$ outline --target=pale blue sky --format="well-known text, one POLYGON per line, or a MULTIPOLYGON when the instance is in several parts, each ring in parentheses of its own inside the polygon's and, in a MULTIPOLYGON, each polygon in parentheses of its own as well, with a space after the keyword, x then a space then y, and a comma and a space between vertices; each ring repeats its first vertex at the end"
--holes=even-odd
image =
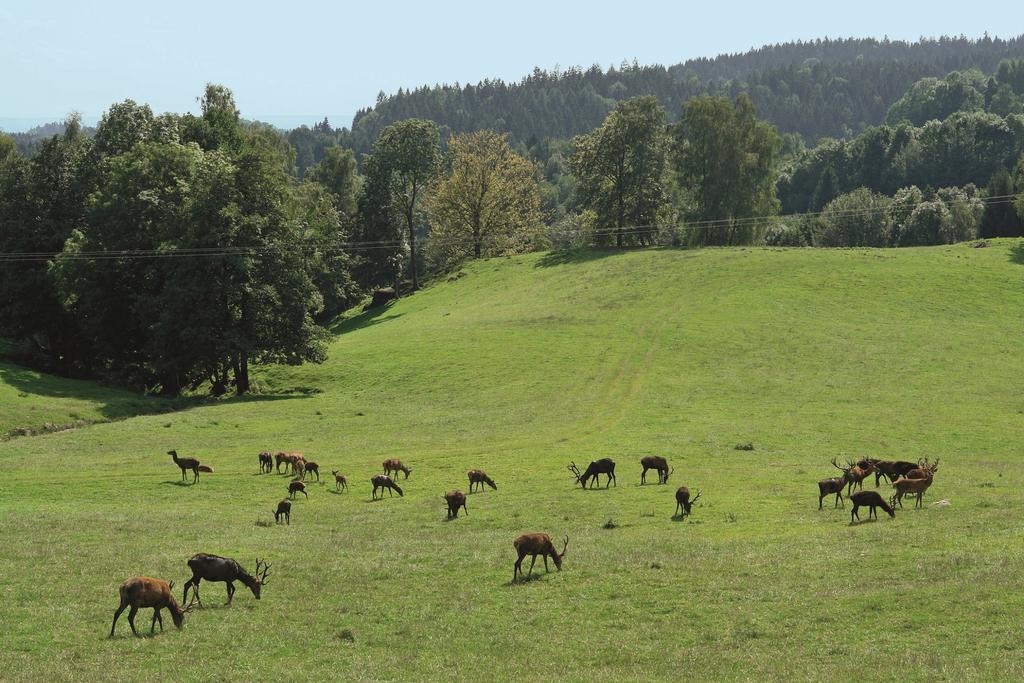
POLYGON ((334 125, 349 125, 356 108, 372 105, 378 92, 436 82, 475 82, 488 76, 516 80, 536 66, 608 65, 636 59, 643 63, 675 64, 688 58, 742 51, 761 44, 829 36, 870 36, 912 40, 922 36, 991 34, 1008 37, 1024 32, 1020 2, 913 2, 861 0, 836 6, 826 2, 596 2, 523 0, 490 4, 458 0, 426 2, 291 2, 252 0, 245 3, 185 0, 156 4, 144 0, 0 1, 0 128, 19 128, 17 119, 54 120, 76 109, 91 121, 112 103, 127 98, 149 103, 157 112, 195 110, 195 99, 208 80, 232 87, 244 116, 284 124, 330 116, 334 125))

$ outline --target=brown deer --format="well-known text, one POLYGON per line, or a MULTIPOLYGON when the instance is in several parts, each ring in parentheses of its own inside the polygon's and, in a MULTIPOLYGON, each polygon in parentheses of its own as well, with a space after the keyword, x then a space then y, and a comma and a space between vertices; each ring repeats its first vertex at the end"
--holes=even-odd
POLYGON ((401 498, 404 494, 401 488, 387 475, 376 475, 371 478, 371 482, 373 486, 373 499, 377 500, 377 493, 378 489, 381 489, 381 497, 382 499, 384 489, 389 490, 389 498, 394 495, 390 492, 393 490, 397 492, 401 498))
POLYGON ((315 476, 318 483, 320 479, 318 463, 314 461, 305 461, 305 473, 315 476))
POLYGON ((698 500, 702 493, 699 489, 697 494, 692 500, 689 498, 690 492, 686 486, 682 486, 677 490, 675 498, 677 502, 676 511, 676 515, 682 517, 690 514, 692 505, 698 500))
POLYGON ((929 462, 928 457, 920 461, 918 466, 905 474, 906 478, 913 479, 924 479, 934 475, 938 468, 939 460, 938 458, 933 464, 929 462))
POLYGON ((261 570, 261 559, 256 559, 256 576, 251 575, 236 561, 232 559, 203 553, 193 555, 187 562, 193 574, 184 586, 182 603, 187 603, 189 588, 194 587, 193 600, 201 607, 199 587, 202 580, 213 582, 225 582, 227 590, 227 604, 231 604, 235 590, 233 582, 237 580, 249 588, 258 601, 261 597, 261 589, 266 583, 270 565, 264 562, 261 570))
POLYGON ((842 491, 850 480, 850 470, 853 466, 851 462, 849 467, 844 468, 837 464, 834 457, 830 463, 844 473, 841 477, 826 479, 818 482, 819 490, 819 510, 821 510, 823 498, 828 495, 835 494, 836 498, 834 507, 839 507, 843 500, 842 495, 842 491))
POLYGON ((119 588, 120 604, 115 612, 109 637, 113 637, 116 624, 125 607, 130 607, 128 619, 133 635, 139 636, 134 620, 139 608, 154 608, 151 628, 151 634, 155 632, 155 626, 158 621, 163 632, 161 609, 168 608, 174 624, 179 629, 183 626, 185 614, 191 610, 181 608, 173 596, 172 591, 174 583, 148 577, 133 577, 123 582, 119 588))
POLYGON ((849 481, 847 487, 848 498, 853 490, 862 489, 863 481, 869 476, 877 470, 873 463, 862 460, 855 465, 851 466, 849 473, 849 481), (863 466, 859 463, 865 463, 863 466))
POLYGON ((531 555, 532 559, 528 574, 532 574, 537 555, 543 556, 546 572, 549 571, 547 560, 550 555, 558 571, 560 571, 569 540, 567 535, 564 539, 563 551, 559 553, 556 549, 549 535, 545 533, 526 533, 519 536, 514 540, 513 545, 518 555, 517 559, 514 565, 514 571, 513 582, 521 573, 522 561, 526 555, 531 555))
POLYGON ((298 458, 292 462, 292 471, 295 476, 295 479, 301 481, 305 479, 306 462, 303 458, 298 458))
POLYGON ((182 458, 178 456, 176 450, 167 451, 167 454, 171 455, 174 462, 181 470, 182 480, 186 482, 186 470, 191 470, 194 475, 193 483, 197 483, 199 472, 204 472, 213 473, 213 468, 206 465, 201 465, 197 459, 193 458, 182 458))
POLYGON ((594 483, 599 483, 599 474, 605 474, 608 478, 605 489, 607 488, 614 482, 617 487, 617 481, 615 477, 615 462, 607 457, 596 461, 592 461, 585 471, 581 474, 579 469, 573 461, 568 468, 575 478, 577 483, 581 484, 585 490, 587 487, 587 481, 592 478, 591 489, 594 483))
POLYGON ((347 490, 348 486, 347 482, 347 478, 336 470, 332 471, 333 476, 334 475, 336 483, 336 490, 347 490))
POLYGON ((274 513, 276 523, 280 523, 283 516, 289 526, 290 524, 291 500, 285 499, 278 503, 276 511, 274 513))
POLYGON ((851 512, 851 525, 855 519, 860 520, 858 511, 860 506, 865 506, 869 507, 869 519, 873 518, 877 519, 877 515, 876 508, 881 507, 891 518, 895 517, 894 509, 889 505, 877 491, 859 491, 848 496, 853 504, 851 512))
POLYGON ((290 462, 288 453, 283 452, 279 452, 274 455, 276 466, 277 473, 280 474, 281 472, 281 465, 284 464, 285 466, 285 473, 287 473, 290 462))
POLYGON ((397 476, 397 472, 403 472, 405 480, 410 476, 412 469, 406 466, 398 459, 388 459, 383 462, 383 467, 385 475, 390 475, 393 473, 397 476))
POLYGON ((658 456, 646 456, 641 459, 640 463, 643 468, 641 479, 641 485, 644 485, 647 471, 654 468, 658 473, 658 483, 663 484, 667 483, 669 476, 674 472, 674 468, 670 471, 667 461, 664 457, 658 456))
POLYGON ((916 495, 916 500, 915 507, 923 507, 923 496, 933 482, 933 477, 930 471, 928 475, 925 479, 910 479, 905 477, 896 480, 893 484, 896 492, 889 502, 894 508, 897 504, 902 508, 902 499, 905 495, 910 494, 916 495))
POLYGON ((261 452, 259 455, 259 459, 260 473, 270 473, 273 469, 273 460, 271 454, 268 452, 261 452))
POLYGON ((308 494, 305 489, 305 485, 302 481, 292 480, 288 486, 289 498, 293 500, 296 493, 302 493, 308 500, 308 494))
POLYGON ((494 482, 483 470, 473 469, 467 472, 469 483, 470 494, 474 491, 474 486, 478 486, 481 491, 483 490, 484 484, 490 486, 493 490, 497 490, 497 486, 494 482))
POLYGON ((453 490, 445 493, 443 497, 447 501, 449 519, 457 518, 459 509, 462 508, 468 516, 468 509, 466 506, 466 494, 458 490, 453 490))
POLYGON ((890 482, 895 482, 899 477, 904 476, 910 471, 918 467, 918 464, 905 461, 889 461, 875 460, 874 463, 876 470, 875 474, 876 480, 876 488, 878 487, 882 478, 890 482))

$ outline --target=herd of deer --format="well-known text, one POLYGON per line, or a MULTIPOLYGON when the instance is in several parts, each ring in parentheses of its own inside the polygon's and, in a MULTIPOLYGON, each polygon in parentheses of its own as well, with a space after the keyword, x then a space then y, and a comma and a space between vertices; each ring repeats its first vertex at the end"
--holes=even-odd
POLYGON ((915 507, 922 507, 924 494, 931 485, 938 468, 939 459, 932 463, 926 458, 916 463, 905 461, 888 461, 869 458, 864 458, 856 463, 848 462, 846 467, 842 467, 832 458, 832 465, 842 472, 842 476, 819 481, 819 510, 822 509, 823 498, 835 494, 835 508, 843 503, 842 490, 846 488, 847 496, 852 502, 851 523, 855 519, 859 520, 859 507, 869 507, 869 518, 877 517, 876 508, 881 508, 891 517, 895 517, 895 506, 903 507, 902 500, 905 495, 916 495, 915 507), (871 475, 875 475, 876 489, 883 479, 891 483, 896 492, 887 501, 876 491, 863 491, 863 481, 871 475))
MULTIPOLYGON (((879 507, 893 518, 905 495, 916 495, 916 507, 921 507, 923 496, 932 483, 939 461, 922 460, 917 463, 863 458, 844 467, 832 459, 832 465, 842 472, 842 476, 819 481, 819 511, 825 497, 835 494, 835 508, 843 504, 843 489, 852 502, 851 521, 859 518, 859 507, 869 507, 869 519, 876 516, 879 507), (882 479, 892 483, 895 492, 887 502, 877 491, 863 491, 863 483, 873 473, 877 489, 882 479)), ((161 610, 167 608, 176 627, 181 628, 185 616, 199 601, 199 584, 203 580, 227 583, 228 605, 233 597, 235 580, 248 586, 258 601, 270 567, 257 559, 255 576, 247 573, 236 560, 198 553, 187 562, 194 575, 185 584, 182 603, 186 602, 190 587, 194 589, 193 602, 183 609, 172 595, 173 583, 148 577, 136 577, 126 580, 120 587, 120 604, 115 613, 110 636, 122 611, 130 607, 128 619, 133 633, 138 636, 134 621, 138 608, 154 608, 150 633, 158 623, 163 631, 161 610)), ((305 459, 301 453, 263 452, 258 455, 260 473, 282 472, 295 476, 288 486, 288 497, 280 501, 274 513, 276 522, 289 524, 292 501, 298 492, 308 497, 304 482, 307 475, 320 480, 318 463, 305 459)), ((528 554, 533 559, 526 575, 531 575, 538 555, 542 557, 547 572, 549 557, 559 572, 569 543, 568 535, 564 537, 561 552, 547 533, 524 533, 515 538, 513 546, 517 554, 513 572, 513 581, 522 576, 522 562, 528 554)), ((573 462, 567 467, 577 483, 585 490, 599 483, 599 475, 606 475, 605 489, 617 484, 614 461, 608 457, 594 461, 583 471, 573 462)), ((383 497, 383 490, 396 491, 401 498, 405 493, 392 477, 401 471, 407 481, 412 470, 396 458, 383 461, 384 473, 371 476, 372 500, 383 497)), ((674 471, 663 456, 648 456, 641 459, 641 485, 645 484, 648 470, 657 471, 658 484, 665 485, 674 471)), ((467 495, 458 489, 443 494, 449 519, 457 519, 460 509, 468 515, 467 495)), ((169 453, 186 480, 186 471, 192 470, 196 484, 200 472, 213 472, 213 468, 202 464, 196 458, 182 458, 172 449, 169 453)), ((677 517, 687 517, 701 494, 700 490, 692 500, 687 486, 680 486, 675 493, 677 517)), ((487 486, 497 491, 497 484, 481 469, 467 471, 470 494, 487 486)), ((334 469, 336 491, 348 490, 347 478, 334 469)))

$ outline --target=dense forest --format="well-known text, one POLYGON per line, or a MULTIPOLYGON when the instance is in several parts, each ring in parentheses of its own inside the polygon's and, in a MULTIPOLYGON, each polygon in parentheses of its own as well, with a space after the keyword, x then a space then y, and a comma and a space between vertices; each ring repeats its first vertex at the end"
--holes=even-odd
POLYGON ((496 83, 399 93, 358 116, 353 130, 333 128, 328 121, 286 132, 242 118, 230 89, 208 84, 198 114, 157 114, 130 99, 111 106, 94 130, 84 130, 77 117, 25 136, 0 136, 0 325, 19 360, 67 375, 95 377, 160 393, 252 391, 249 368, 252 363, 315 363, 324 359, 327 322, 383 287, 400 296, 472 259, 575 246, 618 248, 649 245, 912 246, 1024 234, 1024 58, 1007 58, 1023 43, 982 38, 901 43, 855 40, 795 44, 678 65, 534 74, 515 86, 496 83))

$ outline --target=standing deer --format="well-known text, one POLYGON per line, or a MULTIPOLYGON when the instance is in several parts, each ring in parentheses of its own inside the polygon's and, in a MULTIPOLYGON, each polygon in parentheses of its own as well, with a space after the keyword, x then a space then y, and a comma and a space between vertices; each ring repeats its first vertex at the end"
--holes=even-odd
POLYGON ((563 551, 559 553, 556 549, 549 535, 545 533, 526 533, 519 536, 514 540, 513 545, 518 555, 517 559, 514 565, 514 571, 513 582, 521 573, 522 561, 526 555, 531 555, 532 559, 528 574, 532 574, 537 555, 543 555, 546 572, 549 571, 547 562, 548 556, 552 558, 557 570, 560 571, 569 540, 567 535, 564 539, 563 551))
POLYGON ((296 493, 302 493, 308 500, 308 493, 306 492, 304 483, 300 481, 291 481, 288 486, 289 498, 293 500, 296 493))
POLYGON ((292 462, 292 470, 295 476, 295 479, 300 481, 304 480, 305 476, 306 463, 304 459, 299 458, 292 462))
POLYGON ((890 482, 895 482, 899 477, 904 476, 910 471, 918 467, 918 464, 905 461, 884 461, 876 460, 874 463, 876 467, 875 478, 876 476, 876 488, 878 487, 882 478, 890 482))
POLYGON ((305 461, 305 472, 311 475, 315 475, 317 482, 321 481, 320 480, 318 463, 311 461, 305 461))
POLYGON ((445 493, 443 497, 447 501, 449 519, 457 518, 459 509, 462 508, 468 516, 468 509, 466 506, 466 494, 458 490, 453 490, 445 493))
POLYGON ((158 621, 163 632, 161 609, 168 608, 174 624, 179 629, 183 626, 185 614, 191 610, 181 608, 173 596, 172 591, 174 583, 148 577, 133 577, 123 582, 119 588, 120 604, 114 615, 109 637, 113 637, 116 624, 125 607, 130 607, 128 619, 133 635, 139 636, 134 620, 139 608, 154 608, 151 628, 151 634, 155 632, 155 626, 158 621))
POLYGON ((477 485, 482 492, 484 484, 490 486, 493 490, 497 490, 497 486, 494 482, 483 470, 473 469, 467 472, 470 493, 474 492, 474 486, 477 485))
POLYGON ((286 474, 288 470, 289 460, 289 455, 284 452, 277 452, 274 457, 276 465, 276 470, 278 474, 281 474, 281 466, 283 463, 286 467, 286 474))
POLYGON ((270 473, 273 469, 273 462, 271 454, 268 452, 261 452, 259 455, 259 459, 260 473, 270 473))
POLYGON ((332 471, 333 476, 334 475, 336 483, 336 491, 341 489, 347 490, 348 487, 347 482, 347 478, 336 470, 332 471))
POLYGON ((916 500, 915 507, 923 507, 923 496, 933 482, 933 473, 929 471, 927 477, 922 479, 899 478, 892 484, 896 491, 890 502, 894 507, 898 504, 902 508, 902 499, 905 495, 910 494, 916 495, 916 500))
POLYGON ((290 525, 291 500, 285 499, 278 503, 276 511, 274 513, 276 523, 280 523, 282 515, 284 517, 288 525, 290 525))
POLYGON ((863 480, 876 471, 876 467, 873 463, 862 460, 850 468, 849 475, 849 481, 847 487, 848 498, 853 490, 862 489, 863 480), (864 463, 863 467, 860 463, 864 463))
POLYGON ((907 472, 905 476, 910 479, 925 479, 934 474, 937 470, 940 459, 936 459, 935 463, 930 463, 927 457, 921 461, 919 461, 918 467, 915 468, 907 472))
POLYGON ((178 456, 176 450, 171 450, 166 453, 171 455, 174 462, 181 470, 182 480, 186 482, 186 470, 191 470, 194 475, 193 483, 197 483, 199 472, 204 472, 213 473, 213 468, 209 466, 203 465, 195 458, 182 458, 178 456))
POLYGON ((658 473, 658 483, 663 484, 667 483, 669 476, 674 472, 674 468, 670 471, 667 461, 664 457, 658 456, 646 456, 641 459, 640 463, 643 468, 641 479, 641 485, 644 485, 647 471, 654 468, 658 473))
POLYGON ((261 587, 266 584, 270 565, 265 562, 261 571, 261 560, 257 558, 256 563, 256 576, 251 575, 236 561, 232 559, 203 553, 192 555, 187 564, 193 572, 192 578, 185 582, 182 603, 187 603, 187 598, 190 586, 194 588, 193 600, 201 607, 201 599, 199 593, 199 585, 202 580, 213 582, 225 582, 227 589, 227 604, 231 604, 235 590, 233 582, 238 580, 250 589, 257 600, 261 599, 261 587))
POLYGON ((881 507, 891 518, 895 517, 894 509, 889 505, 877 491, 859 491, 848 496, 853 504, 851 512, 851 525, 855 519, 860 520, 858 511, 859 507, 864 506, 869 507, 869 519, 873 518, 877 519, 876 507, 881 507))
POLYGON ((403 472, 405 480, 410 476, 412 469, 406 466, 398 459, 387 459, 382 463, 385 475, 390 475, 393 473, 397 476, 397 472, 403 472))
POLYGON ((676 516, 686 516, 690 514, 692 505, 698 500, 702 493, 699 489, 697 495, 690 501, 690 490, 685 486, 681 486, 677 491, 675 496, 677 501, 676 512, 676 516))
POLYGON ((849 467, 845 468, 838 465, 834 457, 830 463, 844 473, 841 477, 827 479, 818 482, 819 490, 819 510, 821 510, 823 498, 828 495, 835 494, 836 498, 834 507, 838 507, 843 502, 842 491, 850 480, 850 470, 853 466, 851 462, 849 467))
POLYGON ((393 497, 392 490, 397 491, 400 497, 404 495, 402 489, 387 475, 376 475, 371 478, 371 482, 373 486, 373 499, 377 500, 377 493, 378 489, 382 489, 381 494, 381 499, 383 495, 383 489, 387 489, 389 492, 389 497, 393 497))
POLYGON ((574 476, 577 483, 581 484, 584 489, 587 489, 587 480, 593 478, 591 489, 594 483, 599 483, 598 475, 603 474, 607 475, 606 489, 614 482, 617 487, 617 481, 615 477, 615 462, 609 458, 603 458, 590 463, 585 472, 581 474, 578 467, 572 462, 568 469, 574 476))

